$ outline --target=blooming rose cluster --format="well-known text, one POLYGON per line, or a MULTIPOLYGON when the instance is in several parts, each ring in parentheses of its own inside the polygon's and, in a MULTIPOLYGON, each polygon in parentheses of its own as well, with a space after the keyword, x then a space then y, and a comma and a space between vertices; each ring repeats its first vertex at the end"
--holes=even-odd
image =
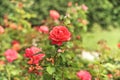
POLYGON ((5 51, 5 56, 8 62, 12 62, 18 58, 18 54, 15 50, 11 49, 9 49, 5 51))
POLYGON ((24 57, 25 55, 25 57, 30 59, 28 62, 28 64, 38 64, 40 60, 41 61, 42 60, 45 55, 46 54, 38 54, 36 53, 43 51, 41 49, 34 46, 30 47, 32 48, 27 48, 25 51, 24 57))
POLYGON ((92 80, 92 76, 91 75, 88 71, 84 70, 79 70, 81 71, 77 72, 77 75, 80 80, 92 80))
POLYGON ((55 44, 59 46, 63 44, 62 43, 67 41, 70 40, 71 36, 71 34, 68 29, 64 26, 57 26, 53 27, 54 28, 50 31, 49 35, 49 38, 52 42, 52 44, 55 44))
POLYGON ((29 63, 30 65, 28 72, 33 73, 34 73, 41 76, 42 74, 41 70, 43 70, 43 69, 39 64, 40 61, 44 58, 45 54, 40 54, 38 53, 42 51, 43 50, 34 46, 31 47, 26 49, 25 52, 24 56, 26 56, 24 57, 31 59, 28 61, 28 65, 29 63))

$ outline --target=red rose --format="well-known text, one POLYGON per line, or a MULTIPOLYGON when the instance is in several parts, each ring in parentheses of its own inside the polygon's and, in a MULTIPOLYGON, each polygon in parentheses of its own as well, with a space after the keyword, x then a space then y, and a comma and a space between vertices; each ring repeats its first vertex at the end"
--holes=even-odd
POLYGON ((35 53, 29 48, 28 47, 25 51, 25 52, 24 56, 28 58, 32 57, 35 53))
POLYGON ((35 54, 43 50, 41 50, 41 49, 34 46, 30 47, 32 48, 27 48, 25 51, 25 52, 24 56, 28 58, 30 58, 35 54))
POLYGON ((50 17, 55 20, 58 20, 60 18, 60 14, 55 10, 50 10, 50 17))
POLYGON ((82 70, 78 72, 77 71, 77 75, 80 80, 92 80, 92 77, 88 71, 82 70))
POLYGON ((30 61, 28 61, 28 64, 38 64, 40 60, 41 61, 42 60, 45 55, 46 54, 39 54, 32 56, 30 59, 30 61))
POLYGON ((15 50, 11 49, 9 49, 5 52, 5 56, 8 61, 8 62, 12 62, 18 58, 18 54, 15 50))
POLYGON ((58 26, 54 27, 50 32, 50 34, 49 37, 51 41, 52 39, 52 44, 55 44, 59 46, 62 45, 63 42, 70 40, 71 36, 71 34, 65 26, 58 26))
POLYGON ((11 43, 12 45, 19 44, 20 44, 19 41, 15 40, 14 39, 11 43))

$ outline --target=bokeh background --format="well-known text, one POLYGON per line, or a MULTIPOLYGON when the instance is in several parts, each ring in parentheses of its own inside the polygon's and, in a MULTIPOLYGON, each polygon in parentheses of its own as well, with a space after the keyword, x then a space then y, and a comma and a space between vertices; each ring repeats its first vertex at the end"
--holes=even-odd
POLYGON ((51 0, 53 1, 47 0, 16 0, 18 1, 14 0, 1 0, 0 3, 0 18, 1 16, 0 20, 0 24, 3 24, 3 18, 5 14, 8 15, 8 16, 11 20, 14 15, 14 18, 17 17, 17 13, 18 14, 16 10, 17 9, 16 7, 17 5, 22 6, 23 6, 24 13, 25 12, 31 14, 27 16, 28 18, 27 20, 31 22, 34 25, 39 25, 41 20, 45 19, 49 14, 49 12, 47 12, 51 9, 54 9, 60 12, 60 14, 65 14, 65 12, 68 6, 68 2, 72 2, 74 4, 76 3, 80 5, 81 4, 86 4, 89 8, 88 18, 90 23, 89 25, 93 25, 93 23, 97 23, 97 24, 101 25, 101 27, 105 28, 109 26, 110 25, 117 27, 120 25, 120 13, 119 15, 120 9, 120 1, 118 0, 95 0, 97 1, 93 0, 51 0))

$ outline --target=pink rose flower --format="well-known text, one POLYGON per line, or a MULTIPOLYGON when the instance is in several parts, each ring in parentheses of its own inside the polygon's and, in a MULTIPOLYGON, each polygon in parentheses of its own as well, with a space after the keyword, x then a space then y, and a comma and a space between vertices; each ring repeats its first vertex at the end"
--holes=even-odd
POLYGON ((81 7, 84 11, 87 11, 88 9, 88 7, 84 4, 82 4, 81 7))
POLYGON ((52 39, 52 44, 55 44, 59 46, 63 44, 62 43, 67 41, 70 40, 71 36, 71 34, 65 26, 57 26, 53 28, 50 32, 49 37, 51 41, 52 39))
POLYGON ((4 33, 4 29, 1 25, 0 28, 0 34, 4 33))
POLYGON ((54 20, 58 20, 60 18, 60 14, 55 10, 50 10, 50 17, 54 20))
POLYGON ((34 46, 33 45, 30 49, 35 53, 41 52, 43 50, 40 48, 38 48, 34 46))
POLYGON ((49 28, 48 27, 43 25, 44 26, 40 26, 39 29, 39 31, 47 34, 49 32, 49 28))
POLYGON ((91 75, 88 71, 82 70, 78 72, 77 73, 77 77, 81 80, 92 80, 92 76, 91 75))
POLYGON ((18 54, 15 50, 11 49, 9 49, 5 51, 5 56, 8 61, 8 62, 12 62, 18 58, 18 54))

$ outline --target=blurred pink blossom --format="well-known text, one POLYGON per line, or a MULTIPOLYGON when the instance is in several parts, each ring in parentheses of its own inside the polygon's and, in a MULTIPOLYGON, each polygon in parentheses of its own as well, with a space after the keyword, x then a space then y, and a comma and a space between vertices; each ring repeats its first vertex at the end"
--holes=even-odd
POLYGON ((81 7, 84 11, 87 11, 88 9, 88 7, 84 4, 82 4, 81 7))
POLYGON ((33 45, 30 49, 35 53, 41 52, 42 50, 42 49, 34 46, 33 45))
POLYGON ((81 71, 77 72, 77 75, 80 80, 92 80, 92 76, 91 75, 88 71, 84 70, 79 70, 81 71))
POLYGON ((39 27, 39 31, 47 34, 49 31, 49 30, 48 26, 43 26, 45 25, 39 27))
POLYGON ((0 34, 4 33, 4 29, 1 25, 0 28, 0 34))
POLYGON ((18 54, 15 50, 11 49, 9 49, 5 51, 5 56, 8 61, 8 62, 12 62, 18 58, 18 54))
POLYGON ((70 7, 72 6, 72 2, 68 2, 67 6, 68 4, 68 7, 70 7))
POLYGON ((60 18, 60 14, 55 10, 50 10, 50 17, 54 20, 58 20, 60 18))
POLYGON ((117 44, 118 48, 120 48, 120 43, 117 44))
POLYGON ((4 65, 6 63, 2 60, 0 60, 0 65, 4 65))

